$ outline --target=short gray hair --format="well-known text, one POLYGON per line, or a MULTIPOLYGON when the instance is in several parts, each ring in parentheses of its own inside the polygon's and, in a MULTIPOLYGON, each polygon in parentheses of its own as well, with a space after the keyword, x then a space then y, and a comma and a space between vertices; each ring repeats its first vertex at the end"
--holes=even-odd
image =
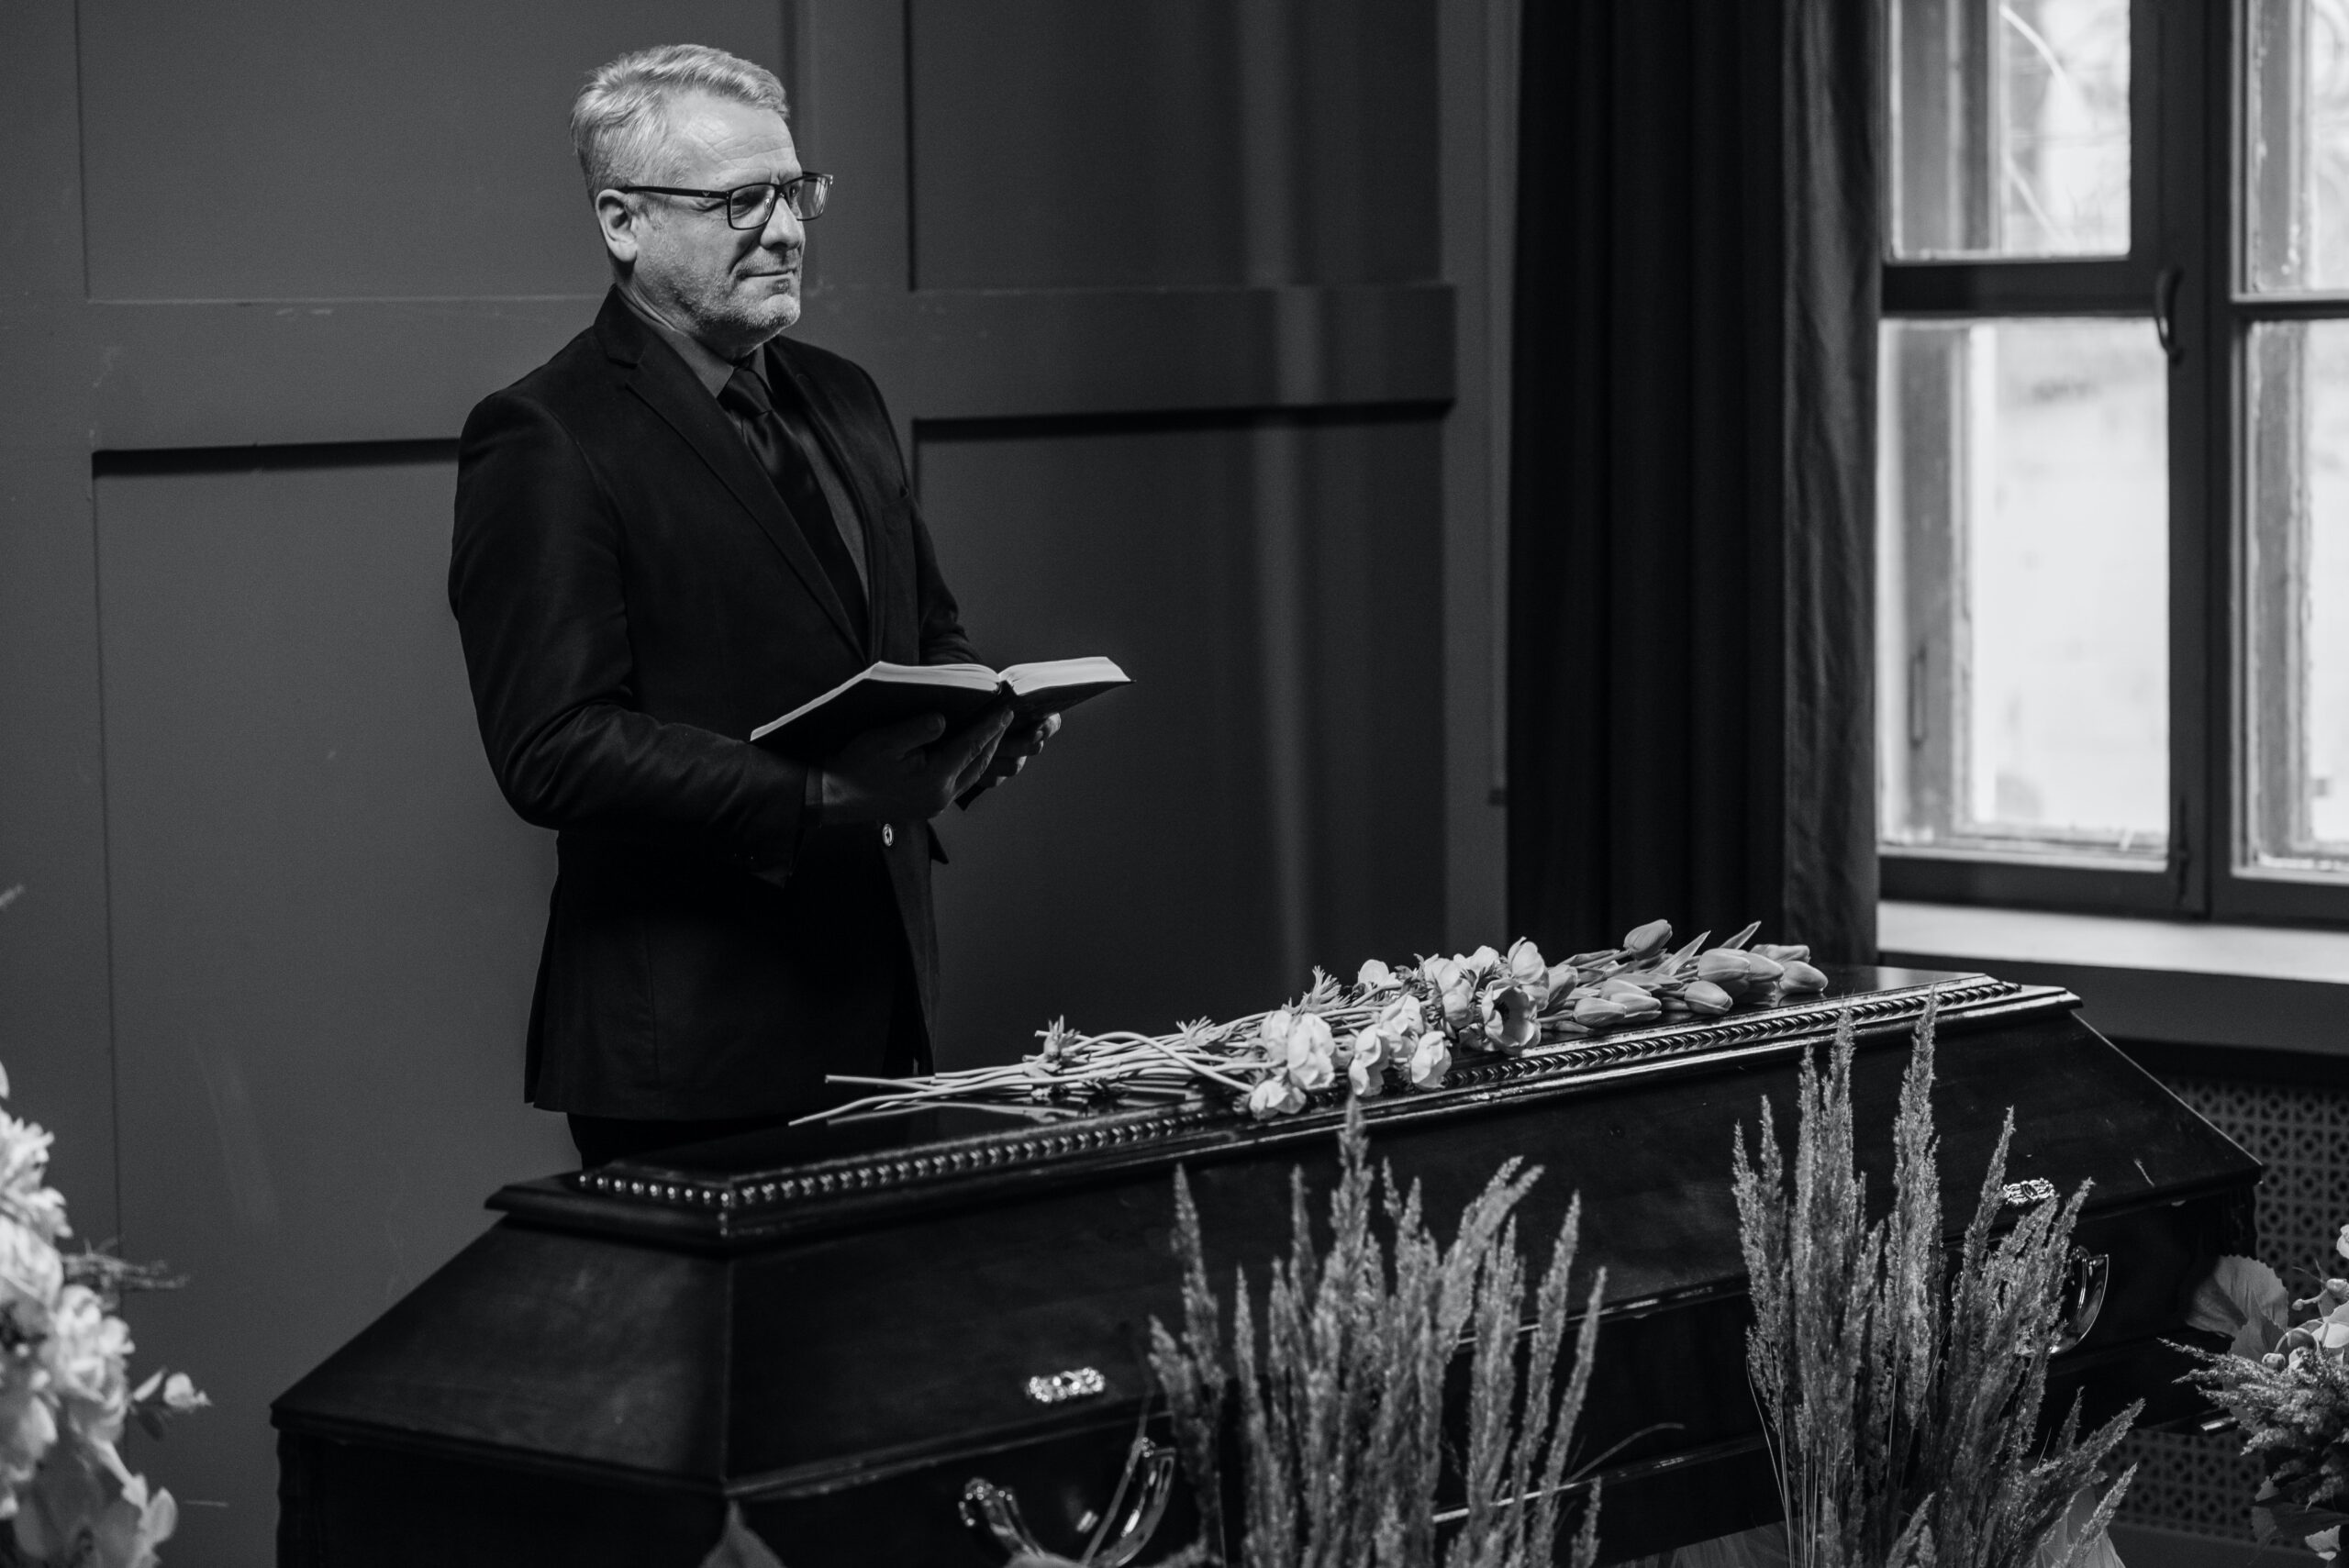
POLYGON ((573 105, 570 135, 592 198, 600 190, 660 175, 651 166, 668 129, 668 105, 678 95, 699 91, 789 117, 784 89, 776 75, 763 67, 718 49, 697 44, 673 44, 629 52, 592 72, 573 105))

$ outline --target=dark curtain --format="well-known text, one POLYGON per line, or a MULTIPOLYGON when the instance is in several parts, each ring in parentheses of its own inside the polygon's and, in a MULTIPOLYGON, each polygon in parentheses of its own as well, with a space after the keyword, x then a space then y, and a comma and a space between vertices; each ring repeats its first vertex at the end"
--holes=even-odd
POLYGON ((1874 89, 1879 6, 1854 0, 1546 0, 1525 6, 1513 429, 1508 807, 1512 926, 1557 953, 1597 946, 1656 916, 1721 937, 1758 917, 1766 940, 1809 941, 1827 960, 1873 959, 1876 897, 1872 591, 1878 161, 1874 89))

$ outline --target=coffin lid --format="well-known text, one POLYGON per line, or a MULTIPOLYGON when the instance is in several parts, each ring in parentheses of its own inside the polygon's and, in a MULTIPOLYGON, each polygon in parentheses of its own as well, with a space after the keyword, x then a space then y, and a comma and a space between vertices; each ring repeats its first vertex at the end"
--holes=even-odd
MULTIPOLYGON (((1180 1321, 1170 1175, 1184 1165, 1197 1202, 1219 1290, 1239 1263, 1254 1278, 1286 1246, 1291 1171, 1324 1192, 1335 1163, 1335 1109, 1261 1124, 1230 1112, 1191 1109, 854 1149, 796 1133, 729 1142, 504 1189, 491 1202, 507 1217, 276 1403, 280 1428, 320 1436, 417 1446, 649 1485, 770 1496, 844 1485, 950 1453, 978 1454, 1085 1421, 1128 1430, 1149 1393, 1144 1342, 1150 1320, 1180 1321), (1098 1393, 1060 1405, 1031 1396, 1030 1379, 1097 1373, 1098 1393)), ((1519 1212, 1529 1250, 1542 1256, 1573 1193, 1583 1195, 1582 1259, 1608 1267, 1607 1318, 1623 1322, 1742 1296, 1742 1267, 1729 1181, 1731 1128, 1753 1129, 1762 1095, 1790 1112, 1794 1062, 1852 1007, 1863 1036, 1854 1091, 1872 1193, 1888 1191, 1888 1125, 1909 1032, 1935 982, 1943 998, 1936 1104, 1947 1220, 1962 1225, 2007 1107, 2018 1121, 2009 1175, 2068 1190, 2092 1180, 2090 1215, 2176 1209, 2201 1196, 2248 1194, 2259 1166, 2079 1021, 2069 993, 1967 975, 1855 969, 1820 1000, 1459 1064, 1442 1092, 1381 1098, 1365 1107, 1373 1156, 1422 1188, 1440 1235, 1507 1156, 1548 1167, 1519 1212)), ((1726 1318, 1698 1351, 1731 1379, 1742 1351, 1726 1318)))
MULTIPOLYGON (((800 1126, 647 1154, 597 1169, 507 1185, 487 1206, 541 1224, 724 1251, 877 1222, 944 1206, 996 1201, 1137 1167, 1269 1155, 1285 1148, 1325 1142, 1343 1115, 1341 1103, 1330 1099, 1298 1115, 1260 1122, 1220 1104, 1141 1109, 1010 1126, 1003 1114, 951 1108, 846 1127, 800 1126)), ((1658 1025, 1537 1047, 1515 1057, 1466 1051, 1438 1093, 1389 1095, 1364 1105, 1372 1129, 1443 1119, 1527 1100, 1618 1090, 1631 1082, 1787 1056, 1827 1037, 1847 1006, 1865 1036, 1903 1033, 1922 1014, 1927 991, 1937 988, 1944 1018, 2078 1006, 2069 993, 1989 979, 1987 975, 1875 967, 1831 970, 1827 993, 1716 1018, 1658 1025)))

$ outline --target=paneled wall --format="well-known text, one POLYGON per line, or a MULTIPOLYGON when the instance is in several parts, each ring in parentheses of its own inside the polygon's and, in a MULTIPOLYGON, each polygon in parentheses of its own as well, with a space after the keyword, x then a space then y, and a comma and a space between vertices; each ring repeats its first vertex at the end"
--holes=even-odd
POLYGON ((1229 1018, 1298 990, 1312 963, 1349 972, 1369 953, 1407 954, 1426 947, 1442 904, 1441 794, 1441 625, 1428 600, 1440 562, 1440 430, 1432 415, 1328 420, 978 422, 922 428, 919 452, 925 506, 955 522, 939 534, 942 565, 969 605, 985 606, 985 651, 1005 662, 1079 649, 1109 651, 1138 679, 1134 690, 1080 713, 1030 777, 941 828, 955 862, 941 882, 945 1008, 941 1051, 952 1062, 1005 1058, 1056 1015, 1096 1027, 1165 1028, 1202 1014, 1229 1018))
POLYGON ((478 1231, 490 1189, 567 1162, 561 1124, 519 1101, 520 1036, 552 861, 548 840, 507 812, 480 758, 443 588, 455 433, 471 403, 542 360, 591 317, 604 274, 562 126, 580 73, 627 47, 690 37, 774 64, 791 86, 802 153, 840 184, 814 236, 805 336, 865 362, 891 398, 947 568, 985 650, 998 659, 1108 651, 1138 676, 1136 689, 1083 713, 1030 776, 943 825, 954 862, 941 872, 948 1062, 1005 1057, 1052 1015, 1140 1026, 1252 1006, 1362 956, 1500 939, 1493 568, 1504 228, 1511 33, 1507 0, 26 0, 0 9, 0 129, 12 151, 11 195, 0 233, 0 1049, 22 1113, 51 1126, 79 1232, 185 1272, 186 1290, 131 1304, 141 1363, 192 1371, 217 1407, 131 1459, 187 1501, 174 1568, 268 1562, 274 1518, 267 1400, 478 1231))

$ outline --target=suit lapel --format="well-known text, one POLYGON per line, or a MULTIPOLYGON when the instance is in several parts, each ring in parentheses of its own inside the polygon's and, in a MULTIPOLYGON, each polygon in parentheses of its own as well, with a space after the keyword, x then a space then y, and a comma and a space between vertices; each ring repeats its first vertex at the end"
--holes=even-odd
POLYGON ((640 323, 615 291, 608 295, 596 327, 609 358, 630 367, 625 384, 687 442, 746 510, 806 586, 847 644, 861 658, 866 657, 845 608, 792 513, 718 406, 678 355, 640 323))
POLYGON ((840 433, 847 428, 844 410, 815 380, 805 373, 779 339, 770 344, 766 351, 769 366, 779 368, 798 394, 826 452, 859 510, 866 557, 867 621, 874 657, 885 657, 890 644, 885 636, 896 604, 889 585, 909 580, 909 563, 903 559, 906 543, 887 523, 895 510, 883 507, 870 464, 855 462, 840 433))

